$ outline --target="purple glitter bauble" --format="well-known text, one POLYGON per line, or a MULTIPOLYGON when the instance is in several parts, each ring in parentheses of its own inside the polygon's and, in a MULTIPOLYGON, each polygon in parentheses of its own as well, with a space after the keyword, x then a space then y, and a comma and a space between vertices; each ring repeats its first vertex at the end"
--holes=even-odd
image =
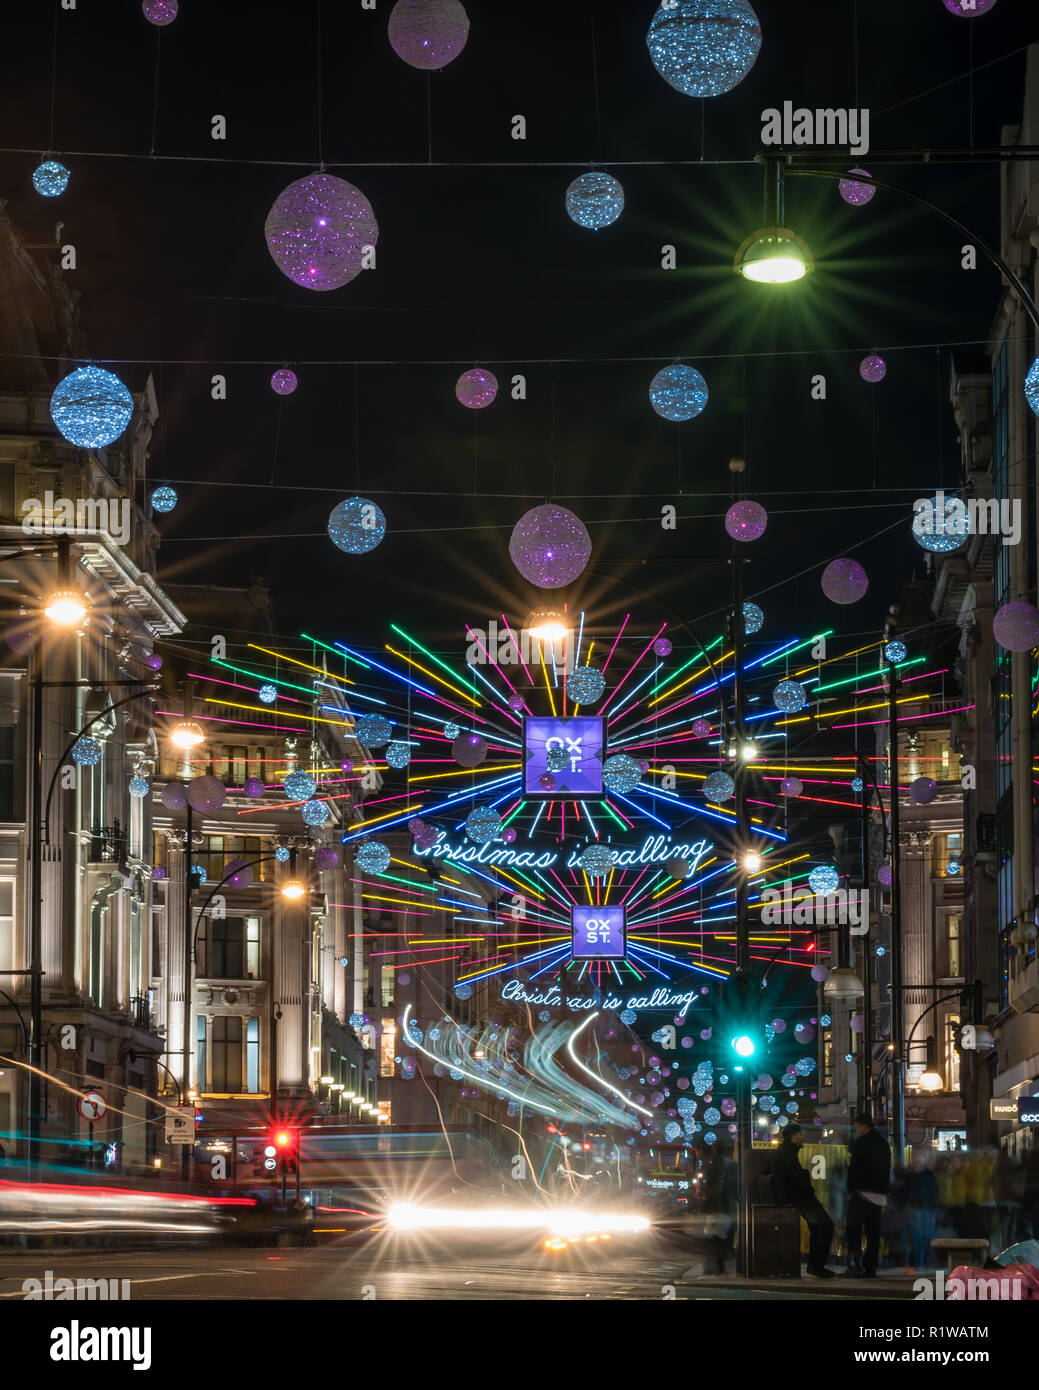
POLYGON ((248 777, 245 781, 243 790, 246 796, 250 798, 255 799, 262 797, 265 792, 265 785, 261 778, 248 777))
POLYGON ((796 1024, 794 1030, 795 1038, 799 1044, 806 1045, 814 1039, 815 1033, 814 1027, 808 1023, 796 1024))
MULTIPOLYGON (((859 182, 853 179, 842 179, 838 186, 841 198, 851 206, 862 206, 871 201, 877 192, 873 185, 859 182)), ((857 174, 869 177, 869 171, 862 169, 852 169, 850 174, 857 174)))
POLYGON ((152 874, 153 879, 158 880, 164 880, 166 877, 166 869, 161 866, 157 865, 153 867, 152 874))
POLYGON ((163 660, 162 656, 156 653, 151 653, 147 658, 146 663, 147 667, 153 671, 157 671, 161 669, 163 665, 163 660))
POLYGON ((795 777, 785 777, 780 784, 780 789, 784 796, 790 798, 794 798, 800 795, 804 791, 803 784, 799 778, 795 777))
POLYGON ((163 789, 160 795, 160 799, 165 808, 172 810, 183 809, 188 804, 187 789, 182 782, 169 782, 163 789))
POLYGON ((750 542, 758 539, 764 534, 768 519, 766 511, 759 503, 747 500, 735 502, 728 510, 725 517, 725 530, 732 539, 742 542, 750 542))
POLYGON ((293 394, 298 387, 298 379, 296 375, 291 369, 283 368, 274 372, 270 381, 271 388, 277 394, 281 396, 293 394))
POLYGON ((464 373, 458 380, 456 387, 456 397, 463 406, 472 409, 481 409, 490 405, 496 397, 498 389, 497 379, 491 372, 477 367, 464 373))
POLYGON ((223 783, 213 776, 203 775, 193 780, 187 787, 187 800, 193 809, 202 813, 210 813, 219 810, 226 800, 226 789, 223 783))
POLYGON ((859 1034, 863 1032, 864 1028, 864 1016, 860 1013, 856 1013, 851 1016, 849 1023, 850 1030, 854 1033, 859 1034))
POLYGON ((860 600, 867 592, 869 581, 866 572, 859 563, 849 558, 841 558, 831 562, 824 570, 821 579, 821 585, 824 593, 832 602, 842 605, 852 604, 860 600))
POLYGON ((432 849, 439 837, 437 830, 433 827, 428 826, 415 836, 414 843, 415 849, 425 852, 432 849))
POLYGON ((488 750, 485 740, 473 733, 465 733, 459 735, 452 744, 452 755, 455 761, 463 768, 472 769, 483 763, 486 759, 488 750))
POLYGON ((912 801, 919 805, 928 805, 935 799, 938 789, 937 782, 933 779, 925 776, 915 779, 910 785, 909 791, 912 801))
POLYGON ((711 733, 712 727, 709 720, 702 718, 697 718, 692 725, 692 733, 698 737, 706 737, 711 733))
POLYGON ((142 11, 146 19, 152 24, 158 27, 164 27, 170 24, 177 18, 179 5, 178 0, 143 0, 142 11))
POLYGON ((990 11, 996 4, 998 0, 943 0, 945 8, 954 16, 971 19, 990 11))
POLYGON ((771 1025, 775 1033, 783 1033, 786 1029, 786 1021, 780 1018, 774 1018, 771 1025))
POLYGON ((425 71, 441 69, 457 58, 466 45, 469 31, 468 15, 459 0, 397 0, 390 16, 388 31, 389 41, 397 55, 410 66, 425 71))
POLYGON ((828 979, 830 972, 829 967, 825 965, 818 965, 812 967, 810 971, 811 977, 816 983, 823 983, 828 979))
POLYGON ((414 817, 408 821, 407 825, 409 830, 413 835, 417 835, 426 828, 426 824, 420 817, 414 817))
POLYGON ((545 773, 539 779, 539 784, 542 789, 550 792, 556 790, 559 782, 553 773, 545 773))
POLYGON ((653 649, 656 655, 663 657, 669 656, 673 648, 670 640, 666 638, 662 637, 655 640, 653 644, 653 649))
POLYGON ((892 881, 892 870, 890 865, 882 865, 877 869, 876 877, 878 884, 884 887, 890 886, 892 881))
POLYGON ((516 567, 526 580, 538 587, 548 589, 560 588, 576 579, 583 571, 591 555, 591 541, 583 523, 571 510, 552 504, 545 504, 527 511, 516 524, 509 541, 509 552, 516 567))
POLYGON ((524 709, 525 705, 525 701, 522 695, 515 693, 508 698, 508 704, 511 709, 518 711, 524 709))
POLYGON ((508 827, 503 833, 501 838, 505 844, 511 844, 515 843, 517 837, 517 833, 514 828, 508 827))
POLYGON ((315 866, 318 870, 327 871, 334 869, 339 864, 339 851, 329 847, 325 847, 318 850, 314 859, 315 866))
POLYGON ((886 365, 883 359, 876 355, 869 355, 861 361, 859 368, 861 378, 868 383, 876 384, 883 380, 886 374, 886 365))
POLYGON ((1004 648, 1012 652, 1026 652, 1039 644, 1039 610, 1024 601, 1013 601, 998 609, 993 621, 993 631, 996 641, 1004 648))
POLYGON ((228 886, 234 888, 246 888, 252 884, 254 877, 253 867, 241 859, 231 859, 224 865, 224 875, 227 879, 228 886))
POLYGON ((315 173, 291 183, 274 202, 265 225, 265 236, 270 254, 284 275, 299 286, 318 291, 332 291, 352 281, 362 271, 365 248, 373 248, 378 238, 378 226, 370 203, 361 192, 343 179, 324 173, 315 173))
POLYGON ((760 1074, 755 1083, 756 1088, 761 1091, 767 1091, 771 1089, 774 1083, 772 1075, 767 1073, 760 1074))

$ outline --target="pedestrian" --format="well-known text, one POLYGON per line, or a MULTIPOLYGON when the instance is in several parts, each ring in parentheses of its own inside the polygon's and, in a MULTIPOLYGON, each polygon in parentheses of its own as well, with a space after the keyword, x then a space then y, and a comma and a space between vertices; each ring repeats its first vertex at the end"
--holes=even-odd
POLYGON ((936 1233, 939 1189, 937 1179, 925 1155, 914 1156, 909 1195, 910 1245, 909 1265, 915 1269, 925 1269, 931 1265, 931 1242, 936 1233))
POLYGON ((846 1233, 849 1255, 848 1275, 857 1276, 861 1256, 861 1275, 867 1278, 877 1278, 881 1225, 890 1187, 891 1152, 888 1143, 875 1128, 872 1117, 861 1111, 855 1118, 856 1139, 851 1142, 848 1172, 848 1197, 846 1233), (865 1254, 861 1255, 863 1232, 865 1232, 865 1254))
POLYGON ((796 1206, 809 1228, 809 1250, 807 1268, 807 1277, 826 1279, 835 1277, 834 1272, 826 1268, 834 1232, 833 1222, 815 1194, 810 1174, 801 1166, 798 1151, 803 1141, 803 1131, 798 1124, 789 1124, 783 1131, 779 1149, 773 1154, 772 1167, 773 1186, 778 1203, 796 1206))
POLYGON ((0 1142, 0 1163, 6 1158, 6 1150, 2 1142, 0 1142))

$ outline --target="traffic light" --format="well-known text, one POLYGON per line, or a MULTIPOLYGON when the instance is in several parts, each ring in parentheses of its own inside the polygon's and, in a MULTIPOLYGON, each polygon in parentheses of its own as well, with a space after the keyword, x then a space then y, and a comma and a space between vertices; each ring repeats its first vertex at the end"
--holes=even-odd
POLYGON ((738 1073, 751 1063, 762 1047, 764 1040, 761 1016, 761 990, 746 972, 735 972, 720 986, 720 1028, 714 1031, 720 1041, 725 1062, 738 1073))
POLYGON ((263 1168, 271 1177, 279 1173, 288 1174, 298 1171, 299 1138, 298 1131, 282 1127, 278 1127, 272 1131, 263 1150, 263 1168))

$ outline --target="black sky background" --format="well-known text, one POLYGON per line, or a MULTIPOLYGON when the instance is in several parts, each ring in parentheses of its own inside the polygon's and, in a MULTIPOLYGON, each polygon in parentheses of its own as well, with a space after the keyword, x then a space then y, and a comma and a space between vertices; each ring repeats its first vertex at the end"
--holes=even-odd
MULTIPOLYGON (((746 489, 770 509, 769 531, 749 552, 747 591, 766 607, 776 639, 830 625, 848 636, 874 631, 923 556, 908 535, 911 499, 959 477, 948 391, 951 346, 985 339, 1001 292, 995 271, 960 269, 961 236, 937 219, 881 193, 866 209, 847 208, 828 181, 789 179, 786 219, 812 246, 818 268, 804 284, 774 293, 732 275, 735 246, 762 222, 761 110, 778 105, 870 107, 872 148, 999 144, 1001 127, 1020 121, 1026 44, 1039 34, 1032 0, 1005 0, 973 22, 951 16, 939 0, 755 0, 765 39, 756 67, 733 93, 701 104, 674 91, 653 71, 644 39, 655 5, 468 3, 471 37, 460 59, 428 78, 399 61, 385 37, 391 0, 249 5, 182 0, 178 21, 157 32, 132 0, 83 0, 69 13, 55 1, 6 10, 2 132, 1 191, 28 241, 46 241, 59 217, 79 256, 75 273, 89 349, 138 390, 153 371, 162 415, 150 462, 155 481, 173 481, 183 500, 162 525, 161 578, 238 585, 260 575, 271 585, 282 630, 380 647, 392 619, 461 661, 466 620, 480 626, 503 610, 520 619, 538 596, 516 573, 506 549, 510 529, 524 510, 554 495, 586 520, 597 557, 676 560, 638 570, 693 621, 725 606, 727 569, 676 561, 728 549, 722 528, 730 455, 747 458, 746 489), (378 268, 331 295, 308 292, 286 281, 267 254, 262 226, 274 197, 321 158, 366 193, 379 219, 378 268), (613 169, 627 195, 622 220, 597 234, 571 224, 562 203, 568 182, 596 161, 697 161, 613 169), (712 396, 701 418, 679 427, 654 415, 646 391, 654 372, 677 356, 701 368, 712 396), (387 540, 367 558, 340 555, 324 533, 330 507, 357 491, 378 501, 390 519, 387 540), (872 575, 868 597, 853 609, 833 609, 818 590, 821 565, 851 551, 872 575), (492 366, 503 387, 490 409, 468 413, 454 399, 454 381, 474 361, 492 366), (47 204, 31 190, 30 171, 49 148, 73 171, 67 195, 47 204), (870 387, 858 378, 859 358, 877 348, 889 362, 886 382, 870 387), (282 361, 296 365, 300 390, 280 402, 267 383, 282 361), (517 371, 528 377, 528 400, 513 402, 507 384, 517 371), (210 400, 212 373, 228 376, 228 401, 210 400), (679 530, 661 531, 660 507, 675 503, 679 530), (677 246, 679 270, 660 270, 662 244, 677 246), (810 400, 811 377, 826 374, 828 400, 810 400), (227 117, 227 141, 209 138, 213 114, 227 117), (48 135, 56 10, 54 137, 48 135), (516 113, 527 117, 527 141, 509 138, 516 113), (592 53, 593 16, 601 131, 598 135, 592 53)), ((872 167, 868 155, 857 163, 934 201, 997 242, 999 167, 872 167)), ((629 592, 593 572, 558 596, 606 629, 629 609, 629 592)))

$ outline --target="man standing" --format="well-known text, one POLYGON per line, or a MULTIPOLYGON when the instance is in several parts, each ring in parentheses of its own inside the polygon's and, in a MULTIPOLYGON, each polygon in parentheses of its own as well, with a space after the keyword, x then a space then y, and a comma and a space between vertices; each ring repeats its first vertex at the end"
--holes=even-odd
POLYGON ((855 1117, 856 1139, 851 1143, 848 1173, 848 1198, 846 1232, 849 1254, 848 1274, 854 1274, 860 1258, 863 1229, 865 1233, 865 1253, 862 1259, 862 1277, 876 1278, 879 1255, 879 1243, 883 1212, 887 1205, 890 1186, 891 1153, 888 1143, 876 1129, 870 1116, 863 1111, 855 1117))
POLYGON ((803 1141, 803 1132, 798 1124, 790 1124, 784 1128, 779 1148, 773 1156, 772 1169, 773 1188, 778 1202, 796 1206, 809 1228, 809 1253, 807 1265, 807 1277, 826 1279, 836 1277, 826 1266, 834 1231, 834 1225, 828 1214, 815 1195, 810 1176, 800 1164, 798 1151, 803 1141))

